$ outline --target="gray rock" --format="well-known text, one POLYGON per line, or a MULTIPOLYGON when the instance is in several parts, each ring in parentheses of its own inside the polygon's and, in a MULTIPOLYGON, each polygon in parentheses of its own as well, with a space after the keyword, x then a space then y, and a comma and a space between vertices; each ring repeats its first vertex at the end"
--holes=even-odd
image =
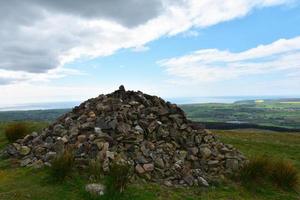
POLYGON ((200 153, 203 158, 205 158, 205 159, 210 157, 212 152, 211 151, 209 148, 205 147, 201 148, 200 149, 200 153))
POLYGON ((22 167, 24 167, 30 164, 32 161, 30 158, 26 158, 26 159, 21 160, 20 165, 22 167))
POLYGON ((198 183, 200 183, 200 185, 207 187, 209 187, 209 183, 202 177, 198 177, 198 183))
POLYGON ((226 159, 226 168, 233 171, 237 171, 239 168, 239 163, 237 159, 226 159))
POLYGON ((85 186, 85 190, 91 194, 93 195, 100 196, 104 195, 105 188, 104 185, 97 183, 91 183, 93 184, 88 184, 85 186))

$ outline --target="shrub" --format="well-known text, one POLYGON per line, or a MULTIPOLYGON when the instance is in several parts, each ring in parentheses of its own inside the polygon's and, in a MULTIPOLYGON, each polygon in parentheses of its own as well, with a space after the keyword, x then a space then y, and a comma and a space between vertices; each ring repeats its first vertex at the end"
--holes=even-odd
POLYGON ((125 189, 128 185, 130 180, 131 174, 131 169, 130 165, 126 164, 121 164, 113 163, 111 166, 110 171, 105 180, 106 191, 105 196, 108 197, 110 198, 108 199, 120 199, 122 195, 121 195, 125 189))
POLYGON ((280 160, 275 162, 272 168, 271 177, 272 181, 277 185, 282 188, 287 189, 296 189, 296 188, 298 185, 299 181, 298 176, 298 172, 291 162, 282 160, 280 160))
POLYGON ((295 189, 298 185, 299 181, 298 176, 298 172, 291 162, 283 160, 279 160, 277 159, 260 156, 253 158, 240 170, 239 177, 242 183, 249 186, 252 184, 262 183, 266 183, 268 182, 274 185, 276 185, 284 189, 295 189))
POLYGON ((51 163, 50 171, 50 175, 53 180, 56 181, 60 182, 64 180, 68 175, 70 175, 73 169, 74 165, 74 161, 75 161, 72 149, 68 148, 64 151, 64 152, 56 156, 51 163))
POLYGON ((28 134, 29 134, 30 131, 27 124, 25 123, 19 122, 15 122, 17 123, 12 123, 7 125, 4 132, 6 137, 9 142, 13 142, 17 140, 22 138, 28 134))

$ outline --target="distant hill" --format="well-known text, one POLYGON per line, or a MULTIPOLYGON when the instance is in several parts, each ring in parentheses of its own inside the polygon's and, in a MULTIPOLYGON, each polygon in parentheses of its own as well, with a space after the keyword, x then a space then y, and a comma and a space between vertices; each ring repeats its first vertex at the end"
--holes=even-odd
POLYGON ((71 110, 72 109, 52 109, 48 110, 40 110, 20 111, 1 111, 0 114, 0 122, 17 121, 45 121, 49 122, 53 121, 58 117, 63 114, 71 110))
POLYGON ((193 104, 181 105, 181 107, 187 114, 188 118, 194 121, 205 122, 217 122, 235 124, 256 124, 264 126, 274 126, 278 127, 300 129, 300 98, 288 98, 290 99, 262 100, 258 99, 256 100, 238 101, 234 103, 225 104, 221 103, 193 104))
MULTIPOLYGON (((278 127, 288 129, 300 129, 300 98, 288 98, 283 99, 261 100, 259 99, 255 100, 239 101, 232 103, 212 103, 190 104, 179 105, 186 113, 188 118, 193 121, 206 123, 209 128, 217 127, 215 128, 222 127, 227 129, 237 127, 249 127, 258 125, 263 128, 271 127, 271 129, 278 127)), ((16 111, 0 111, 0 121, 44 121, 51 122, 61 115, 71 110, 72 109, 51 109, 47 110, 16 111)))

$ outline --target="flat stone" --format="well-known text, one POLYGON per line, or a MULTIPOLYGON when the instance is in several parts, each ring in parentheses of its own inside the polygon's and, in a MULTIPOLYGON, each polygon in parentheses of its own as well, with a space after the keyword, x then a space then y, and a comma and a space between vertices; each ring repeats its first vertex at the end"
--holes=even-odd
POLYGON ((21 160, 20 166, 23 167, 24 167, 30 164, 32 161, 30 158, 26 158, 26 159, 21 160))

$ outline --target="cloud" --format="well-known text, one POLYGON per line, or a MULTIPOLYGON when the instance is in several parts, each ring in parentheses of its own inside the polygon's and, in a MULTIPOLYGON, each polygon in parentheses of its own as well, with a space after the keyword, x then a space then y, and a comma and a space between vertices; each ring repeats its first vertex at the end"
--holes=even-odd
POLYGON ((132 50, 132 51, 137 52, 144 52, 149 50, 150 48, 146 46, 136 46, 138 47, 134 47, 132 50))
POLYGON ((31 74, 42 76, 53 76, 50 72, 57 69, 62 69, 65 64, 80 58, 91 58, 110 55, 123 48, 132 48, 139 49, 149 42, 164 36, 170 36, 187 31, 194 27, 205 27, 247 15, 251 10, 267 6, 286 4, 290 0, 238 0, 234 1, 212 0, 155 0, 151 1, 145 0, 118 0, 102 1, 92 0, 88 1, 72 0, 55 0, 51 1, 41 0, 31 0, 23 1, 11 0, 9 1, 0 1, 0 65, 2 80, 6 77, 5 81, 0 81, 0 83, 9 83, 8 79, 17 81, 28 80, 35 77, 31 74))
POLYGON ((280 75, 286 75, 298 73, 300 72, 300 36, 289 39, 281 39, 267 45, 261 45, 245 51, 235 53, 223 50, 213 49, 203 49, 181 57, 163 60, 159 62, 170 75, 187 80, 191 83, 191 81, 195 83, 211 81, 219 81, 244 77, 252 75, 267 74, 278 72, 283 73, 280 75))
POLYGON ((69 75, 85 75, 85 74, 77 70, 65 68, 56 68, 50 70, 45 73, 40 73, 38 74, 29 72, 21 71, 17 71, 0 69, 0 85, 14 84, 24 82, 32 83, 41 82, 47 82, 54 79, 58 79, 69 75))

